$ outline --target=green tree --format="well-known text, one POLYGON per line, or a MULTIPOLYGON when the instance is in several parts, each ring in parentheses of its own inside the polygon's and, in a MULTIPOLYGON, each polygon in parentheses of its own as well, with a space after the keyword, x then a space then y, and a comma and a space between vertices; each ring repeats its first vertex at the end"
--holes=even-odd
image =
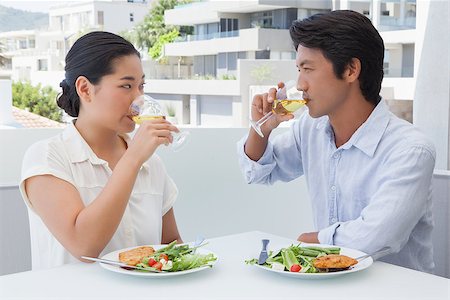
POLYGON ((163 41, 169 42, 174 41, 167 38, 172 36, 175 29, 178 33, 177 37, 180 35, 193 34, 193 26, 180 26, 166 25, 164 22, 164 14, 165 10, 172 9, 177 5, 186 4, 194 1, 191 0, 159 0, 154 2, 151 10, 144 18, 144 20, 139 23, 130 31, 121 34, 127 39, 136 45, 139 49, 152 49, 156 43, 160 44, 153 49, 152 56, 157 54, 156 59, 161 55, 161 50, 164 44, 163 41), (159 48, 159 54, 155 49, 159 48))
POLYGON ((56 102, 57 92, 50 86, 41 87, 41 83, 35 86, 28 82, 13 82, 12 87, 13 105, 19 108, 24 109, 47 118, 60 122, 62 121, 62 110, 57 106, 56 102))
POLYGON ((156 59, 160 57, 161 55, 162 49, 166 43, 168 43, 172 42, 179 36, 179 32, 175 27, 173 30, 165 34, 161 35, 158 39, 149 50, 149 54, 151 58, 156 59))

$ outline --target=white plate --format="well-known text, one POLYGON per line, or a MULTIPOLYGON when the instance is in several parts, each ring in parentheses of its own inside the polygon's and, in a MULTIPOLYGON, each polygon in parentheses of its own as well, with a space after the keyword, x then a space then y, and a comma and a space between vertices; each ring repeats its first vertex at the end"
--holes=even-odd
MULTIPOLYGON (((373 261, 372 257, 368 257, 352 267, 351 269, 347 270, 334 272, 314 273, 306 273, 283 271, 275 270, 261 265, 255 264, 253 265, 259 268, 268 271, 291 277, 295 277, 303 279, 324 279, 343 275, 360 271, 365 269, 372 265, 373 261)), ((342 247, 332 245, 316 244, 310 244, 302 243, 301 246, 304 247, 312 246, 325 248, 328 247, 338 247, 341 249, 340 254, 355 258, 365 255, 367 254, 358 250, 342 247)))
MULTIPOLYGON (((183 271, 173 272, 167 272, 155 273, 142 271, 132 270, 127 270, 122 268, 118 266, 108 265, 100 262, 100 266, 110 271, 134 276, 159 278, 162 277, 169 277, 183 275, 200 271, 210 268, 217 262, 218 258, 216 254, 206 249, 198 248, 196 251, 197 254, 208 254, 212 253, 217 259, 205 266, 187 270, 183 271)), ((119 253, 136 248, 141 246, 136 246, 111 252, 101 257, 102 259, 106 259, 118 261, 119 253)), ((157 250, 168 245, 145 245, 150 246, 157 250)))

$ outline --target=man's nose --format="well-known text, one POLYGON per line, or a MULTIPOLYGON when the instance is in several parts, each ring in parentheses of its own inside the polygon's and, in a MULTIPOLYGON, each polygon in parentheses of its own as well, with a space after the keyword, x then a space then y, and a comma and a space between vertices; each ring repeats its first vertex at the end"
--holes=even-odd
POLYGON ((305 92, 307 91, 307 86, 306 81, 302 78, 301 74, 298 75, 297 86, 297 90, 305 92))

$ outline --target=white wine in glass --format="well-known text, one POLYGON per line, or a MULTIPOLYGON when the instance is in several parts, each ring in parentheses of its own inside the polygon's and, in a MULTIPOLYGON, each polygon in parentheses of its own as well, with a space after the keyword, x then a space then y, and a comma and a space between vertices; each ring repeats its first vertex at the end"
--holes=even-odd
POLYGON ((135 123, 139 125, 143 123, 145 121, 150 120, 161 119, 165 119, 165 116, 141 116, 137 115, 139 116, 133 116, 132 119, 135 123))
POLYGON ((308 101, 303 98, 303 92, 296 89, 296 81, 288 81, 283 88, 279 89, 276 94, 276 98, 273 103, 272 111, 263 116, 260 120, 256 121, 250 120, 250 123, 253 129, 262 137, 264 137, 261 127, 263 124, 275 114, 291 114, 293 113, 305 105, 308 101))
MULTIPOLYGON (((156 100, 151 97, 147 95, 143 94, 134 99, 130 106, 130 113, 134 122, 139 125, 148 120, 165 119, 165 113, 160 104, 156 100)), ((185 146, 187 138, 190 132, 184 131, 182 132, 172 132, 173 141, 170 147, 175 151, 179 151, 185 146)))
POLYGON ((277 114, 288 114, 293 113, 306 104, 306 100, 293 100, 286 99, 282 100, 275 100, 273 104, 273 112, 277 114))

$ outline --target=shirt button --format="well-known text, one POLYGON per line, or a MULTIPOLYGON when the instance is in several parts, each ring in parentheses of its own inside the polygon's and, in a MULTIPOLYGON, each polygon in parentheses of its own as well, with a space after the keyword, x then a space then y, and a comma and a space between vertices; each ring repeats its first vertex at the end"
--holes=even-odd
POLYGON ((336 223, 337 219, 333 217, 331 220, 331 223, 334 223, 332 224, 336 223))
POLYGON ((331 190, 334 191, 336 190, 336 186, 332 185, 334 186, 331 186, 331 190))
POLYGON ((332 156, 336 159, 338 159, 340 155, 337 153, 332 156))

